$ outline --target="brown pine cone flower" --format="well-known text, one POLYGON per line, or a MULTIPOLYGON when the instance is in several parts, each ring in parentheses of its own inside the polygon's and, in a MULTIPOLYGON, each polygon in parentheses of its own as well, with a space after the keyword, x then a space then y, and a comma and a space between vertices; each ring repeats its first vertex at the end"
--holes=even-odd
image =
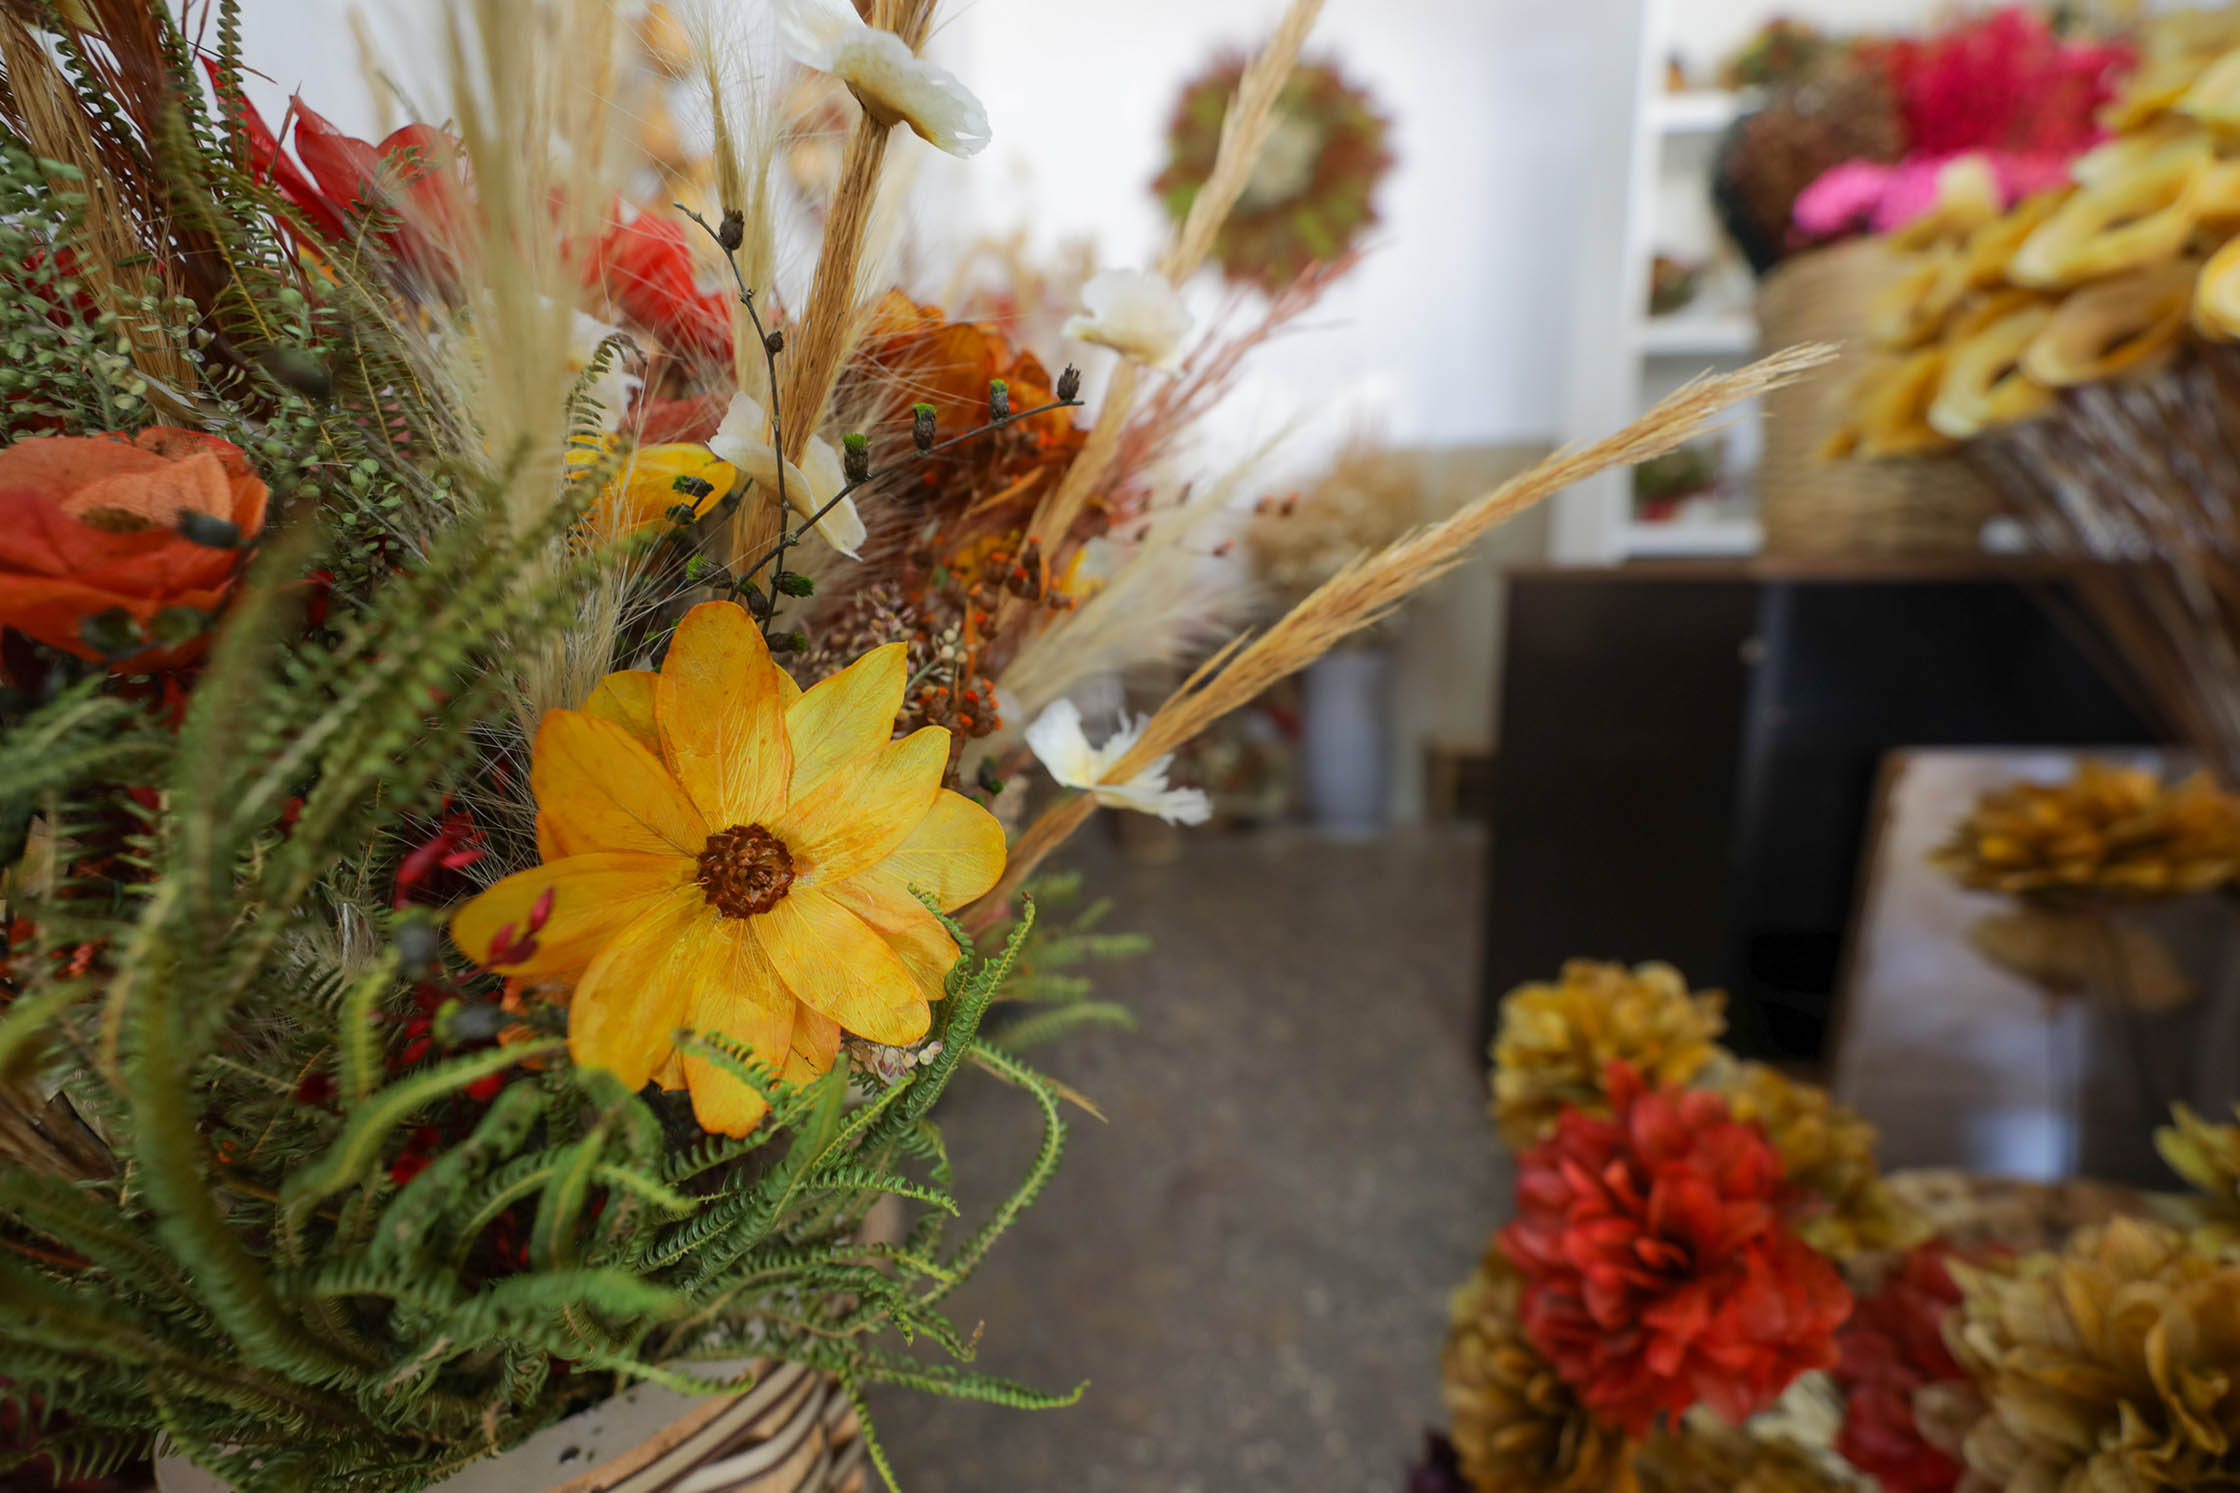
POLYGON ((2240 798, 2220 790, 2204 773, 2167 788, 2155 773, 2087 760, 2070 781, 2056 785, 2021 782, 1986 793, 1931 859, 1966 887, 2050 898, 2096 893, 2137 898, 2207 891, 2228 884, 2240 871, 2240 798))
POLYGON ((1497 1244, 1490 1245, 1476 1273, 1451 1297, 1449 1334, 1442 1356, 1442 1397, 1452 1422, 1452 1440, 1470 1484, 1481 1493, 1597 1493, 1633 1487, 1627 1442, 1620 1432, 1593 1419, 1547 1361, 1530 1345, 1518 1317, 1523 1281, 1497 1244))
POLYGON ((1727 1097, 1734 1119, 1759 1124, 1779 1155, 1788 1181, 1826 1201, 1797 1217, 1795 1229, 1812 1247, 1839 1258, 1864 1250, 1904 1249, 1926 1237, 1926 1224, 1898 1203, 1882 1182, 1875 1153, 1876 1129, 1817 1085, 1792 1080, 1763 1063, 1735 1063, 1716 1086, 1727 1097))
POLYGON ((1949 1344, 1986 1406, 1960 1443, 1971 1474, 1963 1487, 2020 1493, 2070 1489, 2085 1493, 2178 1493, 2240 1486, 2240 1265, 2199 1251, 2176 1229, 2143 1219, 2119 1218, 2100 1228, 2080 1230, 2061 1253, 2029 1256, 2007 1273, 1952 1265, 1965 1297, 1961 1315, 1948 1329, 1949 1344))
POLYGON ((1505 1143, 1520 1150, 1545 1139, 1566 1107, 1601 1115, 1610 1112, 1603 1083, 1607 1063, 1621 1061, 1656 1087, 1684 1087, 1711 1061, 1724 1026, 1722 993, 1690 994, 1681 973, 1667 965, 1647 962, 1629 971, 1619 964, 1574 959, 1565 965, 1558 982, 1521 984, 1503 999, 1500 1028, 1492 1052, 1494 1075, 1493 1117, 1505 1143))

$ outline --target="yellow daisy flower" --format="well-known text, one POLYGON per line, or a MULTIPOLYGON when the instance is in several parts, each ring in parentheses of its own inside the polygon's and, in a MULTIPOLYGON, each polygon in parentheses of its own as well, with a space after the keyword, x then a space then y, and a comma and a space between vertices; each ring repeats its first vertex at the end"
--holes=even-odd
POLYGON ((528 958, 492 966, 513 977, 572 980, 569 1044, 578 1065, 613 1072, 628 1086, 688 1087, 702 1127, 734 1136, 751 1132, 768 1107, 752 1088, 674 1043, 680 1028, 722 1035, 749 1046, 794 1082, 830 1070, 844 1030, 892 1046, 922 1039, 958 948, 914 892, 955 910, 992 887, 1006 862, 1003 830, 983 808, 942 786, 950 736, 936 726, 890 741, 905 685, 905 644, 882 646, 803 693, 774 662, 748 613, 730 601, 698 605, 680 622, 661 671, 625 671, 604 678, 581 711, 551 711, 535 739, 532 768, 542 866, 510 876, 470 901, 452 920, 452 937, 467 954, 488 965, 549 892, 548 914, 528 958))

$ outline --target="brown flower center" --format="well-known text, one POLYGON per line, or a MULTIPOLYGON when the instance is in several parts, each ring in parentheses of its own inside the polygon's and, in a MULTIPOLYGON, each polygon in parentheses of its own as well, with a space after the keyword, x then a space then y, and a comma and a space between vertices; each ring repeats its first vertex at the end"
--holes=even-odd
POLYGON ((735 825, 711 835, 699 857, 697 882, 704 890, 707 903, 726 916, 740 918, 767 912, 786 896, 795 876, 792 857, 784 842, 762 825, 735 825))

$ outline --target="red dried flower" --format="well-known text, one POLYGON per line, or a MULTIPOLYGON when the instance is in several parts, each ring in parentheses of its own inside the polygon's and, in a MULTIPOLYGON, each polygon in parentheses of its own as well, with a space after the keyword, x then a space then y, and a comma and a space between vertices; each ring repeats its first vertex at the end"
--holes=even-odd
POLYGON ((1962 1293, 1945 1268, 1949 1247, 1934 1240, 1909 1251, 1876 1294, 1863 1299, 1838 1337, 1839 1360, 1834 1376, 1845 1397, 1846 1418, 1835 1445, 1837 1452, 1854 1466, 1876 1478, 1887 1493, 1951 1493, 1962 1467, 1924 1440, 1914 1414, 1915 1393, 1926 1384, 1961 1380, 1965 1375, 1944 1344, 1942 1320, 1961 1303, 1962 1293))
POLYGON ((701 290, 685 227, 678 219, 647 212, 626 223, 618 223, 597 243, 588 268, 590 282, 599 286, 624 320, 651 334, 677 357, 728 369, 732 355, 732 334, 729 303, 723 294, 701 290))
MULTIPOLYGON (((347 135, 295 98, 277 135, 253 106, 237 93, 227 98, 250 149, 250 170, 273 181, 315 232, 333 244, 350 243, 352 225, 370 218, 378 240, 399 262, 421 277, 447 285, 454 279, 457 254, 467 226, 469 200, 461 165, 463 152, 457 140, 433 125, 409 123, 375 144, 347 135), (281 142, 293 119, 295 160, 290 158, 281 142)), ((223 86, 217 62, 205 59, 214 86, 223 86)))
POLYGON ((1521 1316, 1529 1338, 1596 1414, 1638 1436, 1661 1414, 1675 1417, 1701 1401, 1734 1423, 1770 1404, 1797 1375, 1835 1363, 1834 1333, 1852 1309, 1849 1292, 1832 1266, 1781 1224, 1783 1180, 1778 1156, 1761 1131, 1733 1120, 1723 1099, 1712 1092, 1647 1089, 1633 1069, 1614 1061, 1607 1069, 1608 1119, 1567 1110, 1550 1140, 1521 1156, 1517 1219, 1501 1234, 1502 1247, 1529 1281, 1521 1316))

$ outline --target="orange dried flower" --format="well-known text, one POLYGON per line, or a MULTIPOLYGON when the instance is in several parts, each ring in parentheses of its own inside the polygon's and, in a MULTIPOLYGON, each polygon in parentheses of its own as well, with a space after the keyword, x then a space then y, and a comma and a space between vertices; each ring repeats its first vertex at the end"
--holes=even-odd
MULTIPOLYGON (((133 436, 33 436, 0 449, 0 623, 90 662, 104 657, 84 635, 88 620, 121 611, 143 630, 168 608, 212 613, 222 605, 239 572, 246 549, 205 542, 231 531, 245 542, 262 526, 268 493, 240 450, 224 440, 181 429, 153 426, 133 436), (200 520, 206 532, 191 540, 180 529, 200 520)), ((207 645, 199 635, 170 646, 155 645, 111 662, 118 672, 147 672, 194 663, 207 645)))

